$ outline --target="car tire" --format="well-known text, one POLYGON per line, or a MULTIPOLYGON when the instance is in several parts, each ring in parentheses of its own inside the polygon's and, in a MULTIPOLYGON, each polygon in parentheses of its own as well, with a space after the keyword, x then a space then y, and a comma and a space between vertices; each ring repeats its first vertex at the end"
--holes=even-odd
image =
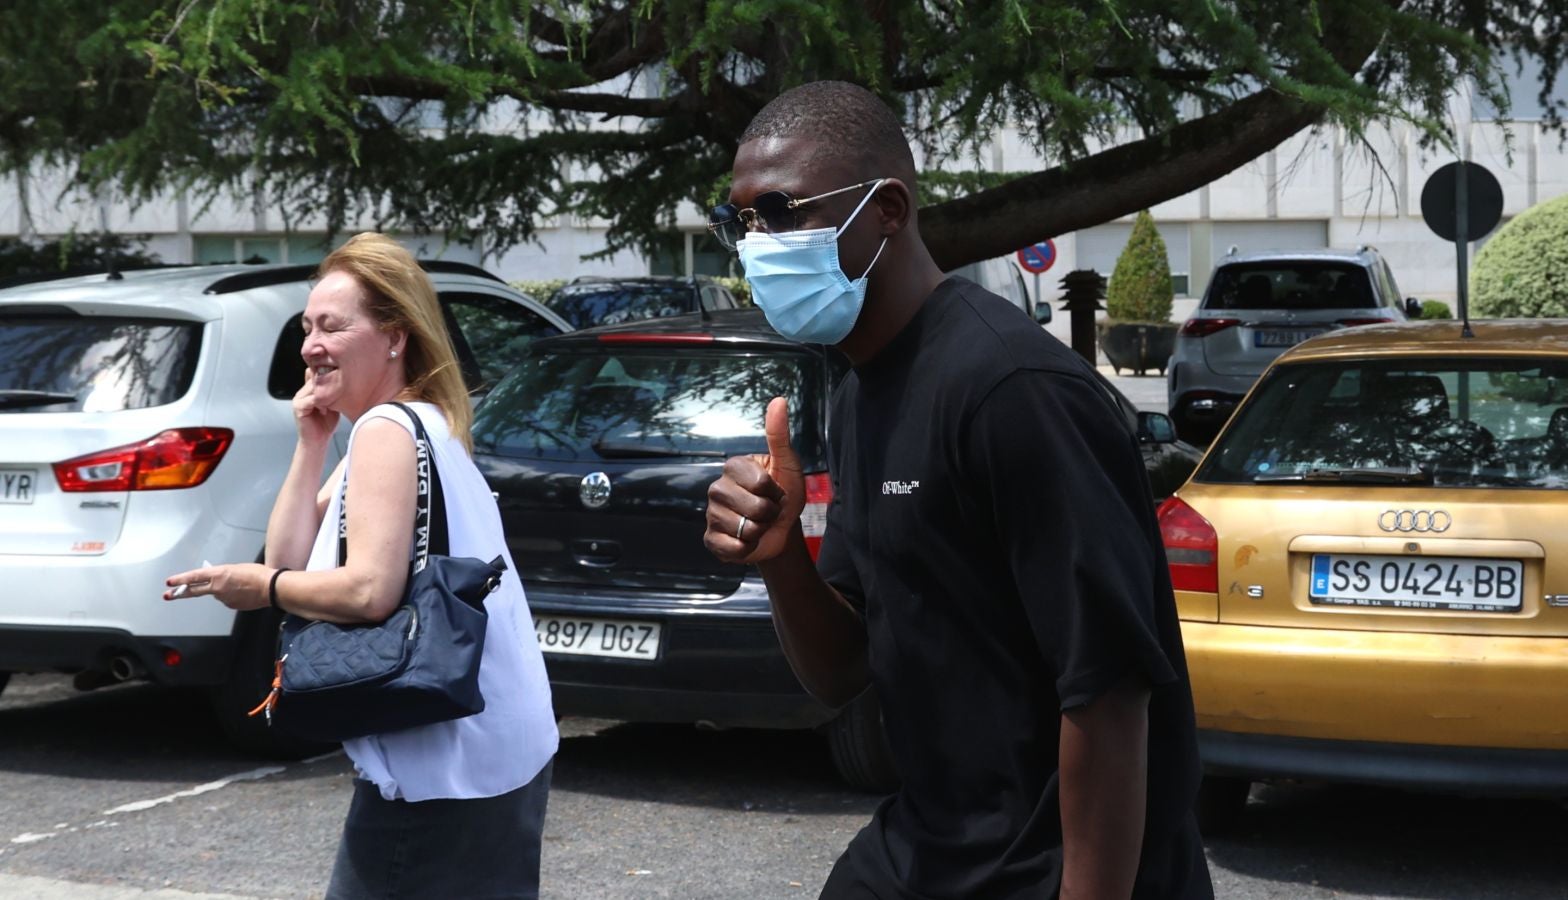
POLYGON ((1196 813, 1201 834, 1205 837, 1223 836, 1234 832, 1239 826, 1244 815, 1252 784, 1250 780, 1238 777, 1205 775, 1200 786, 1196 806, 1196 813))
POLYGON ((226 737, 241 750, 261 756, 279 759, 299 759, 328 752, 334 745, 294 738, 269 725, 265 717, 247 715, 269 692, 274 675, 277 637, 282 614, 277 610, 266 608, 238 613, 233 634, 235 651, 230 674, 226 681, 211 688, 209 695, 216 718, 226 737))
POLYGON ((880 703, 874 689, 869 688, 840 712, 825 728, 833 763, 841 778, 851 786, 864 791, 886 794, 896 790, 900 782, 883 725, 880 703))

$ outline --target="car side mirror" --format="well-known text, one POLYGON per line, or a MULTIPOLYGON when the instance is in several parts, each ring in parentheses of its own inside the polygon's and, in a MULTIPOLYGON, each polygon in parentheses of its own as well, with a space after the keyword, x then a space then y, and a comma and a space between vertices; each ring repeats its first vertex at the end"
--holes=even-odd
POLYGON ((1412 318, 1420 318, 1423 310, 1423 302, 1415 298, 1406 298, 1404 302, 1405 310, 1406 314, 1412 318))
POLYGON ((1178 439, 1173 421, 1167 414, 1143 411, 1138 413, 1138 422, 1137 435, 1141 443, 1163 444, 1175 443, 1178 439))
POLYGON ((1049 303, 1040 303, 1035 306, 1034 313, 1034 318, 1037 323, 1041 325, 1047 325, 1053 320, 1053 311, 1049 303))

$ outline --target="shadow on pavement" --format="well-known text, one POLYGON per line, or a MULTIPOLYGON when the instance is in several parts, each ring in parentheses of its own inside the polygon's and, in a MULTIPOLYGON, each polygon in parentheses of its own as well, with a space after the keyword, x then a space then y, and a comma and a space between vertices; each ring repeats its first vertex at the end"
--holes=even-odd
POLYGON ((60 678, 58 687, 48 678, 16 678, 0 704, 0 772, 21 773, 120 781, 201 781, 270 762, 261 758, 244 754, 225 740, 201 691, 169 689, 148 684, 127 685, 83 693, 72 692, 68 679, 60 678))
POLYGON ((1349 786, 1278 786, 1256 787, 1240 828, 1233 836, 1206 841, 1217 882, 1223 869, 1242 875, 1300 885, 1304 894, 1310 889, 1381 896, 1462 900, 1568 898, 1568 857, 1559 850, 1568 832, 1568 811, 1550 800, 1496 800, 1349 786))
POLYGON ((848 787, 836 776, 823 737, 811 731, 743 729, 705 732, 690 726, 622 723, 567 718, 561 722, 562 738, 553 776, 553 789, 592 794, 609 798, 697 806, 763 808, 808 814, 862 812, 868 815, 880 798, 848 787))

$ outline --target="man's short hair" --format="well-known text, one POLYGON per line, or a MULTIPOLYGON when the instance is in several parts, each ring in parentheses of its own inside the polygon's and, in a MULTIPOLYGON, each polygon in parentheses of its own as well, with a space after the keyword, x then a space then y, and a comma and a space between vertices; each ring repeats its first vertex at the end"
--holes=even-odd
POLYGON ((814 137, 824 139, 817 159, 847 162, 861 178, 898 177, 915 191, 915 167, 911 150, 898 118, 890 107, 871 91, 852 83, 840 81, 816 81, 788 90, 770 102, 755 116, 741 136, 740 144, 764 138, 814 137))

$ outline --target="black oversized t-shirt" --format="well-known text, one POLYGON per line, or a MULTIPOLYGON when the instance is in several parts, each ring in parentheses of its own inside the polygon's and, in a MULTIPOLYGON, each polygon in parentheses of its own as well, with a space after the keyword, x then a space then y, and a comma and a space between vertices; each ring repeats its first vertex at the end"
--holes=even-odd
POLYGON ((1014 306, 965 280, 952 277, 937 288, 907 327, 875 359, 851 372, 835 394, 830 429, 833 495, 819 566, 824 577, 864 612, 869 638, 869 664, 903 785, 849 845, 829 885, 858 882, 883 899, 1055 897, 1061 877, 1062 843, 1057 770, 1061 716, 1136 672, 1151 685, 1146 830, 1135 898, 1204 898, 1213 896, 1192 808, 1200 776, 1192 702, 1168 572, 1137 440, 1087 365, 1014 306))

